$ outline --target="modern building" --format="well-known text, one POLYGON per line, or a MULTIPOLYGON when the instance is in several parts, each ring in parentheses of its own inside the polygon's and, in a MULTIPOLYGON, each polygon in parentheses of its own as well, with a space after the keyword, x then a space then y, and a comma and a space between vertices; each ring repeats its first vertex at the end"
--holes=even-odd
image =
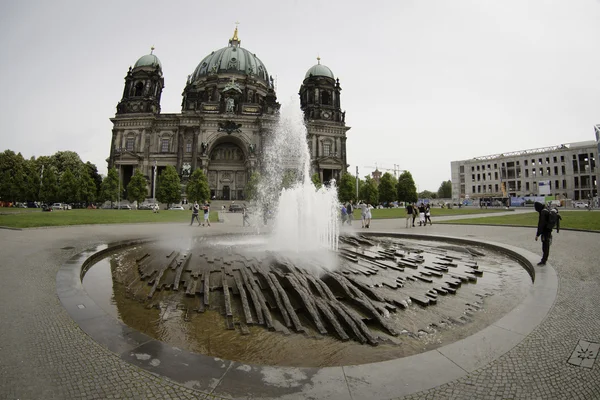
MULTIPOLYGON (((153 51, 139 59, 126 75, 124 91, 115 116, 111 120, 113 124, 110 155, 108 161, 109 167, 116 166, 124 188, 137 168, 148 178, 148 197, 153 197, 157 175, 169 165, 174 166, 180 175, 183 187, 193 171, 201 167, 208 179, 212 197, 227 200, 244 199, 246 185, 252 173, 261 169, 261 155, 276 128, 280 106, 276 96, 274 82, 265 65, 254 53, 242 47, 237 27, 227 46, 211 52, 203 58, 184 84, 181 113, 162 113, 160 103, 164 82, 162 64, 153 51)), ((308 70, 301 85, 299 94, 306 121, 313 173, 319 173, 322 183, 338 177, 346 170, 346 137, 345 112, 341 111, 340 85, 333 72, 319 62, 308 70)))
MULTIPOLYGON (((558 199, 587 200, 598 196, 600 171, 597 164, 599 149, 599 140, 564 144, 554 146, 479 157, 467 160, 451 162, 452 190, 454 199, 502 198, 532 196, 554 196, 558 199)), ((598 140, 598 126, 596 135, 598 140)))

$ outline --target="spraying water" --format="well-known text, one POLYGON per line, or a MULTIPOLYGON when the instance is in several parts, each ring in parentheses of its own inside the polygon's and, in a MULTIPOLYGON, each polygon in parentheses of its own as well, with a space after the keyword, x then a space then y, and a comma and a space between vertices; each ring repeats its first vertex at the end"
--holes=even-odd
POLYGON ((322 254, 317 257, 323 260, 323 253, 337 250, 339 233, 338 217, 340 206, 337 197, 337 190, 334 182, 317 190, 311 180, 310 155, 306 138, 307 133, 302 112, 297 100, 291 100, 287 107, 283 107, 277 128, 268 144, 264 155, 263 176, 259 185, 260 205, 264 211, 274 213, 274 225, 270 243, 275 251, 301 255, 306 258, 313 254, 322 254))

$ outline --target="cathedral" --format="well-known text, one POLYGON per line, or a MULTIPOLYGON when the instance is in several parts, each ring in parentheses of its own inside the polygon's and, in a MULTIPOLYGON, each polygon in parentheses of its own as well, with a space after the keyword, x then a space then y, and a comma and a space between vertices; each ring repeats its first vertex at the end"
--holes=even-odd
MULTIPOLYGON (((115 115, 111 120, 113 124, 110 155, 108 159, 109 167, 116 167, 122 183, 126 188, 136 169, 140 169, 148 181, 148 197, 153 199, 158 175, 169 165, 174 166, 180 175, 183 193, 188 178, 195 169, 201 168, 207 177, 212 199, 241 200, 245 199, 245 186, 253 172, 261 172, 261 154, 277 125, 280 105, 277 101, 273 77, 269 74, 265 65, 254 53, 242 47, 236 28, 228 46, 211 52, 197 66, 184 85, 181 113, 161 113, 160 103, 164 80, 161 62, 153 52, 143 56, 127 72, 123 94, 115 115)), ((322 182, 340 178, 347 168, 346 151, 346 133, 350 128, 345 125, 345 113, 341 109, 339 81, 328 67, 322 64, 318 62, 307 71, 299 91, 301 108, 304 113, 313 174, 318 173, 322 182)))

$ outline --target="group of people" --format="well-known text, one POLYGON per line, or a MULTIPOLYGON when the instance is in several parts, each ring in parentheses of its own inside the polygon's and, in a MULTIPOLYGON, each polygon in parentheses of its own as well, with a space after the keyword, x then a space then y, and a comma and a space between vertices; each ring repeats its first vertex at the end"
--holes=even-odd
POLYGON ((192 217, 191 221, 190 226, 194 224, 195 219, 198 223, 198 226, 203 225, 201 226, 206 226, 210 227, 211 226, 209 218, 210 208, 210 204, 207 200, 201 207, 198 203, 199 202, 195 202, 192 208, 192 217), (204 217, 202 224, 199 217, 200 208, 202 208, 204 217))
POLYGON ((432 226, 430 205, 422 202, 418 206, 412 203, 408 203, 406 207, 406 228, 415 227, 415 220, 419 217, 419 226, 426 226, 428 221, 432 226), (412 223, 410 222, 412 218, 412 223))
POLYGON ((359 201, 355 207, 352 200, 346 204, 341 204, 341 220, 342 224, 352 225, 354 209, 358 207, 361 211, 361 220, 362 228, 369 228, 372 217, 371 211, 374 207, 370 204, 363 201, 359 201))

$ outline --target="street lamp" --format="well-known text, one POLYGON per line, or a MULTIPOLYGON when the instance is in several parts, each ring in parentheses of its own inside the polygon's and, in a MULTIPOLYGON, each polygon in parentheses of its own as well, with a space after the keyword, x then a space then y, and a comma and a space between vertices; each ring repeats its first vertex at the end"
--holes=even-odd
POLYGON ((121 173, 122 147, 120 147, 116 149, 115 150, 119 156, 119 161, 118 180, 118 202, 117 209, 120 210, 120 206, 121 188, 121 173))
POLYGON ((152 194, 153 204, 157 203, 156 202, 155 195, 156 184, 157 166, 157 162, 158 161, 154 160, 153 173, 153 177, 152 194))

